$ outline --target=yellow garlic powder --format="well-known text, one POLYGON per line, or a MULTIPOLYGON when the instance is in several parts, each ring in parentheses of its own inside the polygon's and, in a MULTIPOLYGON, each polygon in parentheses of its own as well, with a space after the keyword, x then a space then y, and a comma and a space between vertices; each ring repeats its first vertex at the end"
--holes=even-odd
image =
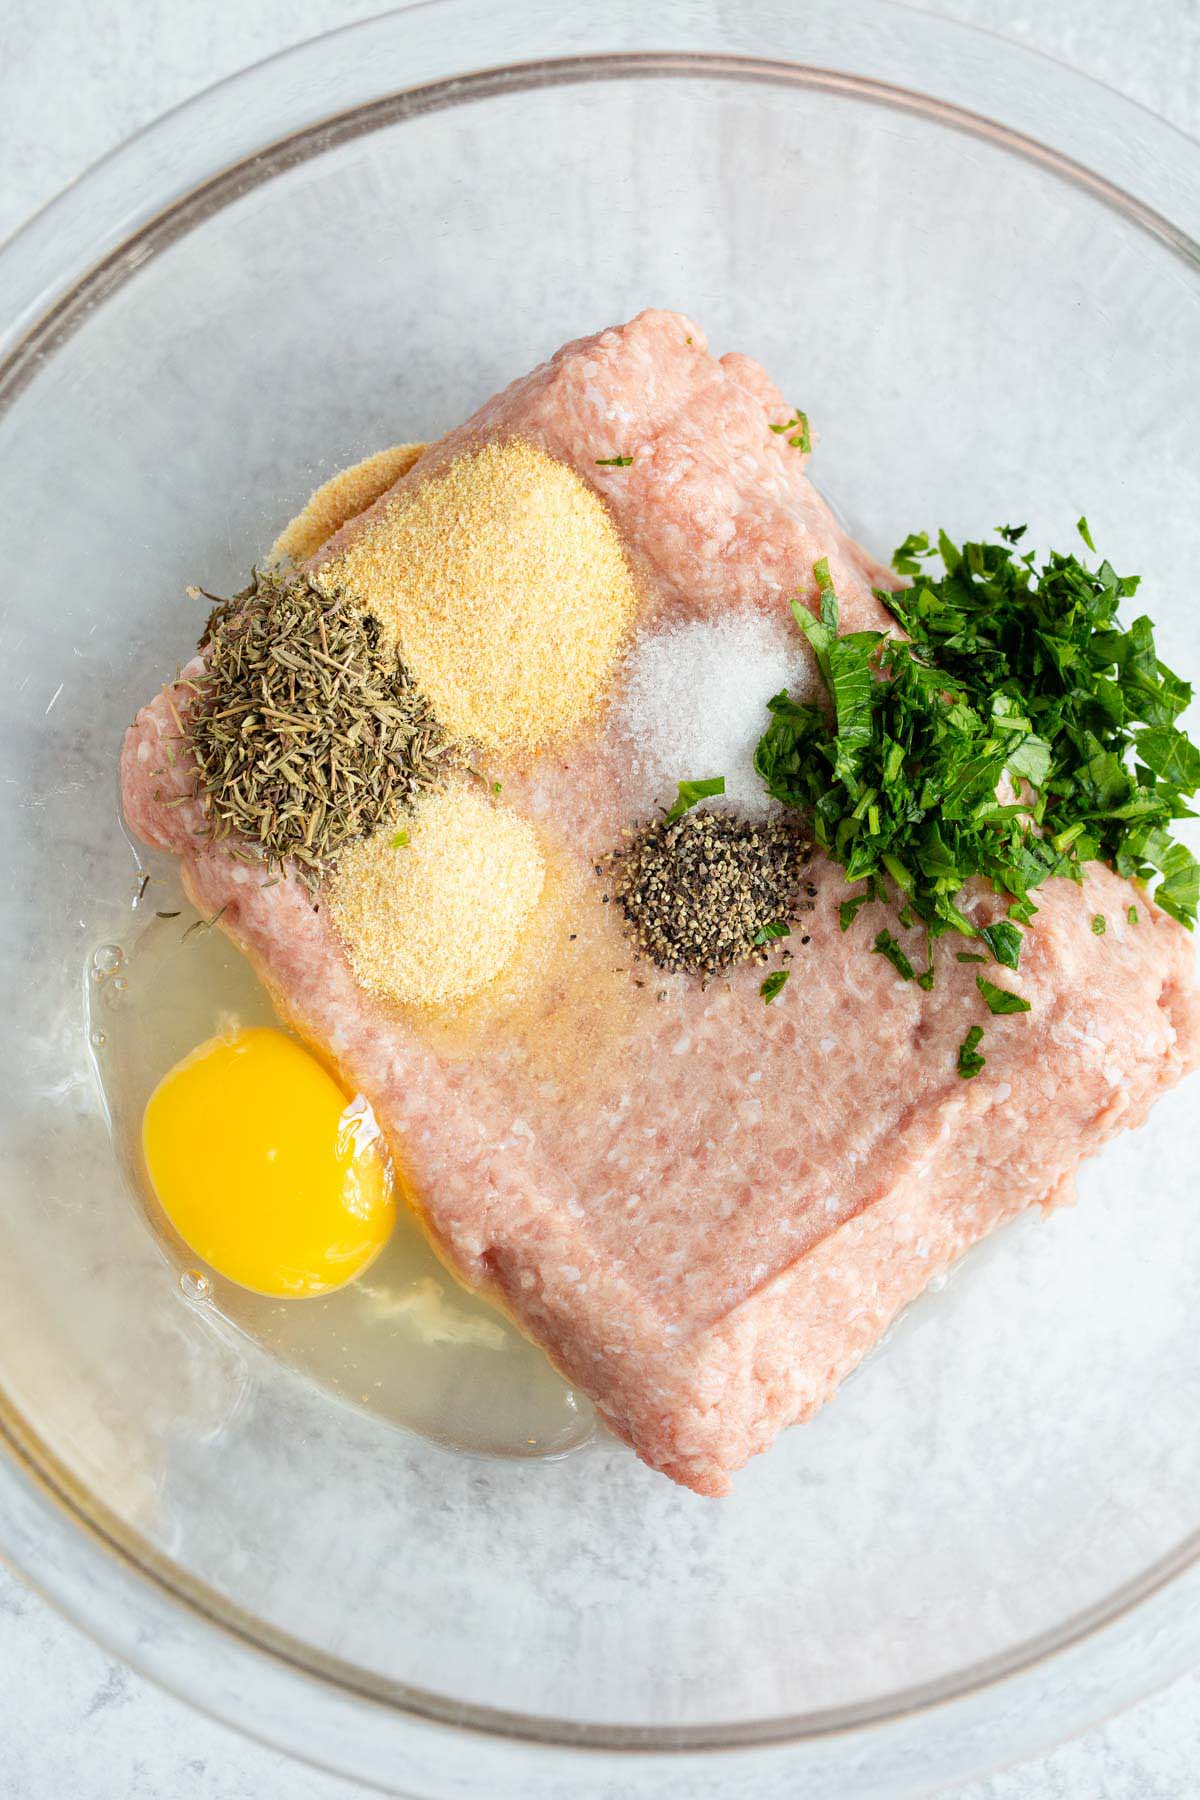
POLYGON ((287 525, 268 552, 268 565, 288 561, 298 564, 313 556, 346 522, 368 508, 416 463, 426 446, 421 442, 390 446, 341 471, 316 489, 300 513, 287 525))
POLYGON ((343 552, 320 567, 316 577, 323 587, 342 591, 379 618, 447 732, 489 750, 530 750, 548 744, 581 723, 597 703, 635 608, 635 588, 615 526, 600 498, 568 467, 532 444, 514 439, 465 454, 425 482, 410 484, 369 521, 343 552))
POLYGON ((423 797, 414 814, 350 847, 342 856, 328 889, 327 903, 359 984, 376 996, 404 1004, 433 1005, 474 994, 500 974, 515 952, 522 930, 540 899, 545 875, 544 860, 532 825, 509 807, 491 799, 481 787, 466 779, 453 781, 423 797))

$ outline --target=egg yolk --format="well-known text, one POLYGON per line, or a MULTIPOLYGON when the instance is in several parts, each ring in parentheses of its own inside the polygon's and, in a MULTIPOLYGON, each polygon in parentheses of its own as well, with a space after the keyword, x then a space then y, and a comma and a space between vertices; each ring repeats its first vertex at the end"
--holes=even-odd
POLYGON ((154 1191, 172 1225, 197 1256, 223 1276, 252 1291, 271 1296, 311 1296, 330 1292, 362 1273, 385 1243, 394 1225, 395 1209, 389 1170, 375 1144, 377 1133, 364 1101, 348 1102, 335 1081, 303 1047, 274 1028, 253 1028, 204 1042, 165 1076, 148 1101, 143 1122, 144 1155, 154 1191))

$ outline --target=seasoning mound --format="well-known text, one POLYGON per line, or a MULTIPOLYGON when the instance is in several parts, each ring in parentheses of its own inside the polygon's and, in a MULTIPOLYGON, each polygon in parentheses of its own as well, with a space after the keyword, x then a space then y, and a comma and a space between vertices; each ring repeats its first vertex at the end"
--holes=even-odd
POLYGON ((240 838, 274 866, 290 860, 311 888, 343 847, 396 816, 448 767, 450 745, 412 678, 369 615, 320 594, 303 578, 258 572, 249 587, 213 609, 201 645, 207 657, 184 733, 196 762, 199 795, 213 839, 240 838))
POLYGON ((332 591, 343 591, 379 619, 450 733, 492 750, 529 750, 547 744, 579 725, 596 705, 633 613, 636 592, 614 524, 600 498, 569 468, 526 441, 509 440, 460 457, 439 475, 404 490, 361 530, 348 549, 321 567, 317 578, 332 591))
POLYGON ((716 809, 758 817, 765 815, 772 802, 753 763, 768 701, 785 688, 795 699, 808 698, 814 683, 811 656, 787 613, 778 619, 749 611, 732 611, 725 615, 677 623, 641 637, 622 664, 626 677, 618 701, 620 725, 629 747, 630 771, 647 808, 673 796, 680 771, 722 771, 725 780, 724 803, 716 809))
POLYGON ((300 513, 289 522, 272 547, 267 560, 269 564, 300 563, 311 557, 347 522, 378 500, 397 480, 414 466, 426 447, 423 443, 406 443, 380 451, 337 473, 314 491, 300 513))
POLYGON ((608 860, 615 895, 639 950, 664 970, 712 975, 741 962, 764 962, 775 944, 789 934, 781 928, 813 904, 805 873, 812 849, 804 832, 792 817, 773 817, 761 822, 696 809, 675 820, 665 819, 642 828, 608 860))
POLYGON ((483 988, 504 970, 541 895, 546 869, 533 827, 507 806, 493 801, 477 786, 461 780, 428 793, 402 831, 384 831, 349 848, 340 861, 326 894, 329 910, 360 986, 377 996, 404 1004, 429 1005, 461 999, 483 988))

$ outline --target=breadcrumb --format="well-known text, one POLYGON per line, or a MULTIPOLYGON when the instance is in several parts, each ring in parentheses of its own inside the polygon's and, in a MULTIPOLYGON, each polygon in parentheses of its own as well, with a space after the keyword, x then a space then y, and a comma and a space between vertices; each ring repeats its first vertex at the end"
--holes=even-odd
POLYGON ((635 608, 635 586, 615 527, 601 499, 569 468, 530 443, 512 439, 463 455, 436 477, 407 486, 368 523, 345 551, 321 566, 315 579, 343 593, 378 617, 450 735, 491 750, 530 750, 546 745, 582 723, 598 702, 635 608))
POLYGON ((286 563, 299 564, 314 555, 343 525, 373 504, 399 479, 412 468, 426 448, 424 443, 405 443, 382 450, 337 473, 313 492, 303 509, 288 524, 272 546, 267 558, 268 565, 286 563))

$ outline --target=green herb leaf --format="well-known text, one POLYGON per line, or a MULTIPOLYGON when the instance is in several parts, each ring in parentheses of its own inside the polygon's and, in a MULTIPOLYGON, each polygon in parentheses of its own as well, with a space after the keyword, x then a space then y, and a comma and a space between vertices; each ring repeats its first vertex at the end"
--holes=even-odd
POLYGON ((597 466, 620 467, 629 467, 633 461, 632 455, 625 454, 611 457, 595 459, 597 466))
POLYGON ((1092 538, 1086 517, 1081 515, 1076 526, 1077 531, 1089 550, 1095 553, 1095 545, 1092 538))
POLYGON ((681 817, 704 798, 724 795, 725 789, 725 777, 719 776, 696 780, 679 781, 677 798, 667 814, 667 819, 672 821, 681 817))
POLYGON ((751 940, 753 946, 761 946, 790 935, 790 927, 784 920, 774 920, 760 927, 751 940))
POLYGON ((1185 845, 1176 842, 1169 846, 1156 863, 1163 876, 1155 890, 1153 897, 1159 906, 1180 922, 1190 927, 1194 926, 1200 901, 1200 866, 1185 845))
POLYGON ((789 446, 799 448, 803 454, 811 452, 812 446, 808 415, 797 407, 791 417, 785 424, 771 424, 769 429, 778 436, 789 432, 788 441, 789 446))
POLYGON ((760 988, 760 994, 764 1001, 768 1005, 774 1001, 782 990, 788 980, 790 971, 786 970, 776 970, 766 977, 760 988))
POLYGON ((970 964, 982 964, 986 963, 988 959, 983 955, 979 953, 965 952, 956 952, 956 959, 959 963, 970 964))
POLYGON ((407 847, 410 842, 410 836, 408 830, 403 828, 396 831, 390 840, 390 848, 397 849, 407 847))
POLYGON ((1028 528, 1026 524, 1015 526, 1006 524, 995 528, 998 535, 1005 539, 1009 544, 1015 546, 1026 533, 1028 528))
POLYGON ((875 897, 872 889, 869 885, 864 891, 839 904, 839 919, 840 927, 843 932, 849 929, 861 908, 875 897))
POLYGON ((873 945, 873 953, 885 956, 905 981, 913 980, 915 975, 914 967, 901 946, 888 930, 883 929, 877 935, 873 945))
POLYGON ((1097 914, 1092 917, 1091 924, 1091 929, 1094 935, 1100 936, 1105 934, 1106 930, 1106 917, 1102 914, 1097 914))
POLYGON ((1127 918, 1130 925, 1137 925, 1139 921, 1138 907, 1134 904, 1130 904, 1127 913, 1127 918))
POLYGON ((871 663, 883 634, 876 632, 860 632, 842 637, 838 635, 839 610, 826 557, 813 565, 813 574, 821 599, 821 616, 818 621, 798 599, 791 602, 794 618, 812 648, 824 681, 834 701, 837 729, 833 760, 835 778, 852 784, 860 757, 870 742, 872 733, 873 680, 871 663))
POLYGON ((1015 971, 1019 966, 1023 935, 1009 920, 1002 920, 982 928, 981 935, 987 943, 996 961, 1015 971))
POLYGON ((1200 786, 1200 749, 1173 726, 1154 726, 1133 734, 1137 755, 1153 774, 1191 794, 1200 786))
POLYGON ((1022 778, 1035 788, 1043 787, 1050 770, 1052 755, 1049 745, 1035 735, 1031 734, 1018 745, 1010 756, 1007 765, 1009 773, 1022 778))
POLYGON ((892 566, 899 574, 914 575, 920 573, 920 561, 937 553, 931 548, 927 534, 923 533, 911 533, 892 554, 892 566))
POLYGON ((1024 1013, 1031 1010, 1029 1001, 988 981, 986 977, 979 975, 976 979, 976 985, 990 1011, 997 1015, 1024 1013))
POLYGON ((965 1079, 972 1079, 985 1067, 986 1059, 978 1053, 978 1047, 983 1038, 983 1027, 974 1024, 968 1031, 958 1050, 956 1067, 959 1076, 965 1079))

